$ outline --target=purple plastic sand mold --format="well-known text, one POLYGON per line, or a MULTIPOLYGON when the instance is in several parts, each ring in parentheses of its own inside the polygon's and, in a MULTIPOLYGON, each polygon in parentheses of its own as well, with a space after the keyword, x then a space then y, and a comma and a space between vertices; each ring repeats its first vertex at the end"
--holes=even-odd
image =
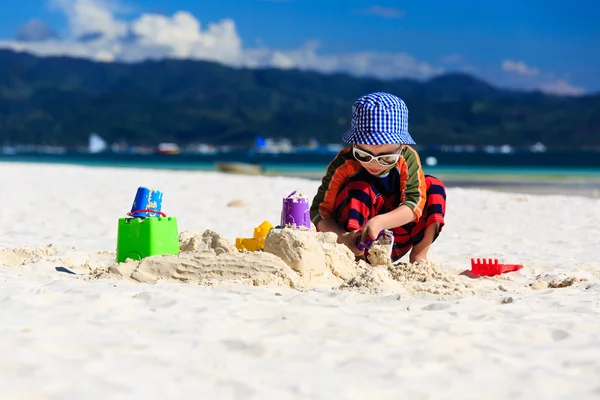
POLYGON ((302 197, 291 197, 297 192, 295 191, 287 197, 283 199, 283 202, 281 218, 281 225, 284 226, 293 225, 297 227, 303 226, 307 228, 311 227, 309 207, 307 199, 302 197))
POLYGON ((374 242, 381 238, 381 237, 386 235, 386 234, 385 230, 382 230, 378 235, 375 240, 366 240, 365 242, 361 242, 361 238, 359 236, 356 240, 356 245, 358 249, 362 251, 371 248, 374 242))

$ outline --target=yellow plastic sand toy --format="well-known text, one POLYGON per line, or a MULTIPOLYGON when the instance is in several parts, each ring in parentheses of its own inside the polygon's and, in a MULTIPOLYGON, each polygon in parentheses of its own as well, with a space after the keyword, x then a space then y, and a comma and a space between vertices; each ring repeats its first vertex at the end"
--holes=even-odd
POLYGON ((273 227, 268 221, 264 221, 264 222, 254 229, 254 233, 253 238, 236 238, 236 248, 239 250, 256 251, 264 249, 264 241, 269 232, 273 227))

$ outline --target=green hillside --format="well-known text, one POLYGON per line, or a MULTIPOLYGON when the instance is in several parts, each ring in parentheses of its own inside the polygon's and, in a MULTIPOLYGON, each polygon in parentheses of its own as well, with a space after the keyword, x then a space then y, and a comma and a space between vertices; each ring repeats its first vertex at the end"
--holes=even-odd
POLYGON ((170 140, 182 144, 198 142, 217 144, 249 144, 257 136, 290 138, 297 145, 313 137, 322 142, 339 142, 342 132, 349 127, 352 103, 358 96, 374 91, 387 91, 404 98, 410 110, 409 129, 419 144, 499 144, 526 145, 541 141, 549 146, 573 146, 600 145, 600 95, 577 97, 550 96, 539 93, 501 90, 470 76, 461 74, 444 75, 426 82, 402 79, 392 81, 358 78, 340 74, 330 75, 308 72, 271 69, 234 69, 210 62, 178 60, 149 61, 135 64, 101 63, 62 57, 43 58, 0 49, 0 144, 51 144, 73 146, 87 143, 89 132, 96 132, 109 142, 122 141, 132 144, 153 144, 170 140))

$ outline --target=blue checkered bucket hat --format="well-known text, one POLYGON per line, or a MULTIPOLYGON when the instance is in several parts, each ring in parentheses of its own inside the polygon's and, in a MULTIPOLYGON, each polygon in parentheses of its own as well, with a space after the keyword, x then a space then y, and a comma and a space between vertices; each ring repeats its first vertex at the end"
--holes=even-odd
POLYGON ((358 98, 353 105, 353 113, 351 127, 342 137, 345 142, 352 144, 378 145, 387 144, 416 144, 408 131, 408 109, 403 100, 391 94, 380 92, 376 92, 358 98))

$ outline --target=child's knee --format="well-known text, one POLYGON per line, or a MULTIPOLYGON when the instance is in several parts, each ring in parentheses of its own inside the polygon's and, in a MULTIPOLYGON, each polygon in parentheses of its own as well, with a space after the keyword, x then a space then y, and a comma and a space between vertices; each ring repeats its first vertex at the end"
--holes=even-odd
POLYGON ((439 222, 433 222, 428 228, 430 232, 431 235, 433 235, 433 239, 434 241, 441 232, 443 224, 439 222))

